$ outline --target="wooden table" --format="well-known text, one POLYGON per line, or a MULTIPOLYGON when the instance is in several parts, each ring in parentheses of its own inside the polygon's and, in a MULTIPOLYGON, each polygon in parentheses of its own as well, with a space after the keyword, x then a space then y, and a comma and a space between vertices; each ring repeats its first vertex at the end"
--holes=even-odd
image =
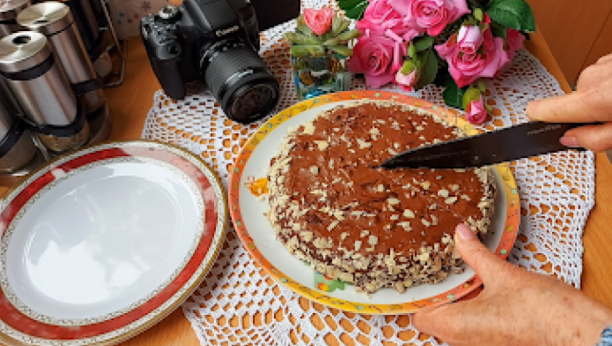
MULTIPOLYGON (((598 154, 596 162, 597 173, 596 178, 596 205, 589 218, 584 236, 584 268, 582 280, 582 290, 588 295, 612 308, 612 266, 608 265, 612 256, 612 205, 612 168, 605 154, 598 154)), ((125 81, 121 86, 106 90, 114 123, 111 139, 116 140, 136 139, 140 137, 142 127, 152 103, 154 91, 161 89, 152 71, 146 54, 139 38, 129 40, 125 81)), ((156 326, 140 335, 124 343, 123 346, 159 346, 166 345, 199 346, 199 342, 189 323, 179 309, 156 326)), ((559 81, 564 90, 569 92, 570 89, 547 45, 540 34, 535 34, 527 45, 529 50, 540 60, 559 81)))

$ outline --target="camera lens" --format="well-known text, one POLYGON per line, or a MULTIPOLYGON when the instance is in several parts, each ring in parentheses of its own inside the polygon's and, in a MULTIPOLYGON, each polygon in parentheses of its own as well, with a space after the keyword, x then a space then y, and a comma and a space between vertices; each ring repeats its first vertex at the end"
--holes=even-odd
POLYGON ((277 104, 279 97, 279 86, 277 81, 269 72, 265 63, 253 49, 239 41, 220 41, 210 46, 203 54, 200 65, 204 80, 213 95, 217 99, 228 118, 241 123, 249 123, 257 120, 268 114, 277 104))

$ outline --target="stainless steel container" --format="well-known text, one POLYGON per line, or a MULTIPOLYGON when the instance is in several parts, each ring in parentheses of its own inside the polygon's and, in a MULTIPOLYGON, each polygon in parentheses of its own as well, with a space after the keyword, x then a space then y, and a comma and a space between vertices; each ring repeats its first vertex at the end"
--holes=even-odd
POLYGON ((99 108, 105 102, 101 83, 91 83, 97 81, 97 76, 79 32, 74 24, 74 20, 69 7, 63 3, 52 1, 48 1, 33 5, 19 13, 16 20, 19 24, 31 30, 39 32, 47 36, 67 75, 69 81, 75 90, 80 93, 85 112, 89 114, 99 108))
POLYGON ((37 134, 45 146, 56 153, 78 148, 87 141, 89 134, 89 129, 84 117, 79 111, 77 102, 61 65, 55 61, 55 56, 45 35, 36 32, 25 31, 15 33, 0 39, 0 74, 6 79, 7 83, 21 106, 27 119, 38 127, 37 134))
POLYGON ((0 38, 9 35, 14 32, 23 30, 23 28, 17 24, 16 19, 17 15, 24 9, 30 5, 30 0, 0 0, 0 38))
MULTIPOLYGON (((93 9, 92 3, 88 0, 65 0, 64 3, 69 6, 74 18, 76 26, 79 32, 87 52, 91 53, 99 42, 100 34, 100 28, 98 24, 98 19, 93 9)), ((91 58, 95 60, 96 56, 91 58)))
POLYGON ((14 119, 6 107, 0 102, 0 174, 9 173, 19 170, 30 162, 36 153, 36 149, 32 140, 31 135, 27 130, 24 130, 22 124, 17 123, 19 120, 14 119))

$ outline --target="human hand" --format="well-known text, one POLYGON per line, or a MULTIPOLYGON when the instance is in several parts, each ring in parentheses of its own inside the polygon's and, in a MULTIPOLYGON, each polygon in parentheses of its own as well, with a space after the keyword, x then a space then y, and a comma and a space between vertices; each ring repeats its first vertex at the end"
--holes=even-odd
POLYGON ((518 346, 593 346, 597 344, 604 329, 612 324, 612 311, 584 295, 572 287, 550 277, 530 272, 500 259, 489 251, 466 225, 459 225, 456 230, 455 239, 457 248, 464 261, 474 269, 484 283, 484 290, 474 299, 422 310, 413 315, 413 323, 419 331, 438 337, 453 346, 518 346))
POLYGON ((583 147, 598 152, 612 149, 612 53, 601 58, 594 64, 583 70, 579 77, 576 89, 573 93, 535 101, 528 104, 527 115, 533 120, 549 122, 572 123, 583 123, 604 122, 600 125, 588 125, 575 128, 568 131, 561 140, 561 143, 569 147, 583 147))

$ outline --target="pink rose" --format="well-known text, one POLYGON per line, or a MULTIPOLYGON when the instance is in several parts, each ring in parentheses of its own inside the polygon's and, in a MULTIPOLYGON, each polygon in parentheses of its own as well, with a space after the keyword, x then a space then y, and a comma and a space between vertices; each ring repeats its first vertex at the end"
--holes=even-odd
POLYGON ((418 79, 417 71, 415 68, 413 71, 408 74, 403 74, 401 70, 398 70, 395 79, 396 84, 400 86, 403 90, 408 91, 412 91, 415 84, 417 83, 418 79))
POLYGON ((453 22, 465 14, 470 13, 470 11, 465 0, 389 0, 388 3, 392 7, 404 17, 404 24, 411 28, 420 32, 426 32, 431 36, 438 36, 444 29, 449 24, 453 22))
POLYGON ((335 15, 334 10, 326 7, 319 10, 313 9, 304 9, 303 12, 305 24, 317 35, 321 35, 327 32, 332 25, 333 19, 335 15))
POLYGON ((486 120, 487 114, 486 108, 484 104, 484 100, 481 94, 479 99, 475 101, 471 101, 468 105, 466 110, 466 114, 467 120, 471 123, 476 125, 481 124, 486 120))
POLYGON ((456 83, 461 88, 473 82, 481 77, 493 77, 508 61, 508 55, 504 49, 504 42, 502 38, 494 38, 489 28, 481 35, 483 36, 482 43, 476 51, 473 50, 474 41, 469 39, 477 35, 470 34, 473 29, 467 28, 463 36, 464 42, 458 41, 458 35, 454 33, 445 44, 434 46, 440 57, 447 61, 449 65, 449 71, 456 83))
POLYGON ((457 44, 463 53, 475 53, 481 45, 483 41, 483 36, 478 26, 461 26, 461 27, 457 35, 457 44))
POLYGON ((525 36, 518 31, 514 29, 508 29, 506 36, 506 41, 508 56, 510 60, 514 59, 516 52, 524 47, 525 36))
POLYGON ((365 11, 363 18, 356 23, 356 26, 359 31, 363 33, 370 31, 383 34, 387 29, 393 28, 401 24, 402 24, 402 16, 390 6, 388 4, 388 0, 371 0, 365 11))
POLYGON ((364 73, 367 87, 378 88, 394 80, 396 71, 401 67, 401 61, 398 65, 393 63, 396 58, 395 53, 396 42, 386 36, 370 33, 360 37, 353 50, 353 55, 349 58, 348 65, 349 69, 354 73, 364 73))

